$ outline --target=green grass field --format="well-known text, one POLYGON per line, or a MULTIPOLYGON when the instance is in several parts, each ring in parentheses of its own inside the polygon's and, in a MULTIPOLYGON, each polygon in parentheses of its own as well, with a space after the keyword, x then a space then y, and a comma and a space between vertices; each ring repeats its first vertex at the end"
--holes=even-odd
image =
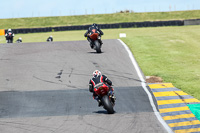
POLYGON ((161 77, 164 79, 164 82, 171 82, 176 87, 197 98, 200 99, 200 85, 199 87, 200 79, 200 47, 200 26, 184 26, 182 27, 168 27, 150 28, 146 28, 136 29, 132 31, 128 30, 127 29, 128 37, 122 40, 129 46, 137 61, 142 70, 146 76, 151 76, 153 75, 161 77))
MULTIPOLYGON (((200 43, 200 26, 181 26, 177 27, 162 27, 140 28, 114 29, 109 29, 103 30, 105 34, 102 38, 102 40, 107 39, 119 39, 119 33, 126 33, 127 37, 122 39, 129 47, 133 53, 139 65, 146 76, 158 76, 164 79, 164 82, 170 82, 178 88, 182 90, 200 100, 200 85, 199 87, 200 79, 200 43)), ((24 42, 45 42, 49 35, 53 35, 55 41, 64 41, 83 40, 87 40, 83 37, 84 31, 66 31, 62 32, 37 33, 31 34, 16 34, 15 40, 21 36, 24 42)), ((2 36, 0 36, 0 43, 5 42, 5 38, 2 36)))
POLYGON ((139 13, 124 13, 104 14, 90 15, 70 16, 50 17, 44 17, 24 18, 4 19, 0 19, 0 29, 7 29, 9 28, 14 29, 19 28, 48 27, 62 26, 79 25, 85 25, 93 23, 104 24, 112 23, 133 22, 154 21, 174 20, 195 19, 200 18, 200 10, 194 10, 190 11, 184 11, 164 12, 159 12, 139 13))

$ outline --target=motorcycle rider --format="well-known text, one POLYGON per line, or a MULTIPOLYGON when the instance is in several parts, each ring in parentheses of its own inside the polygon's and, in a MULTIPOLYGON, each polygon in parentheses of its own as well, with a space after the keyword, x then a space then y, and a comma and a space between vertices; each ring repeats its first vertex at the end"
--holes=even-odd
POLYGON ((18 43, 21 43, 22 42, 22 38, 21 37, 15 41, 18 43))
POLYGON ((52 35, 47 38, 47 42, 53 42, 53 38, 52 35))
MULTIPOLYGON (((84 35, 86 38, 87 36, 87 39, 90 43, 91 48, 93 48, 93 42, 92 44, 93 40, 89 37, 91 36, 88 34, 93 34, 93 31, 94 29, 98 31, 96 32, 99 33, 100 38, 104 33, 100 30, 102 29, 99 29, 97 24, 95 23, 93 23, 89 28, 84 35)), ((99 37, 98 40, 101 46, 103 43, 102 41, 99 37)))
POLYGON ((109 86, 109 90, 110 92, 108 93, 115 94, 113 93, 114 89, 110 86, 112 85, 112 81, 108 79, 104 74, 103 76, 99 70, 95 70, 93 73, 93 77, 90 79, 89 84, 89 90, 92 94, 93 92, 93 97, 99 104, 100 107, 102 104, 98 96, 95 92, 94 89, 97 89, 93 87, 99 83, 103 83, 102 82, 108 85, 109 86))
POLYGON ((5 37, 8 44, 8 38, 9 40, 8 35, 11 35, 12 36, 11 41, 12 43, 13 41, 14 34, 11 29, 8 29, 6 35, 5 33, 5 37))

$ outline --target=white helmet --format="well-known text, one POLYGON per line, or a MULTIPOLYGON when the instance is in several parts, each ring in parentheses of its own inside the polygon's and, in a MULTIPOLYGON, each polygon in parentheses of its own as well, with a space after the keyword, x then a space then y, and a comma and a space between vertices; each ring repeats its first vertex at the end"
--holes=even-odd
POLYGON ((13 30, 9 29, 8 28, 8 32, 11 32, 13 30))
POLYGON ((21 36, 19 39, 22 40, 21 36))
POLYGON ((101 73, 99 70, 95 70, 93 73, 93 77, 96 77, 102 74, 101 73))

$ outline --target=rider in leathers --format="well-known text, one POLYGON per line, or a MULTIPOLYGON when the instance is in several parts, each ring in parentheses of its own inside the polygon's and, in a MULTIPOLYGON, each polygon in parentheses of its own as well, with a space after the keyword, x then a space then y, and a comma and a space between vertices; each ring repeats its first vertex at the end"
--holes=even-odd
POLYGON ((53 36, 52 35, 47 38, 47 42, 53 42, 53 36))
POLYGON ((101 75, 101 72, 99 70, 95 70, 93 73, 93 76, 91 80, 90 78, 89 85, 89 91, 93 93, 93 98, 98 101, 100 107, 102 104, 97 94, 95 93, 94 88, 95 85, 102 82, 107 84, 109 86, 110 92, 114 93, 112 92, 115 90, 111 87, 112 83, 111 80, 108 79, 105 75, 101 75))
POLYGON ((13 33, 11 29, 8 29, 6 35, 5 33, 5 37, 8 44, 8 35, 11 34, 12 38, 11 37, 11 42, 13 42, 14 33, 13 33))
MULTIPOLYGON (((92 33, 93 28, 94 29, 96 29, 99 34, 100 38, 102 34, 103 36, 104 33, 100 30, 102 29, 99 29, 97 24, 93 23, 95 24, 91 25, 84 35, 86 38, 87 36, 87 39, 90 43, 91 48, 93 48, 93 43, 92 45, 93 40, 90 38, 89 34, 92 33)), ((101 46, 103 44, 101 40, 102 39, 98 39, 98 40, 101 46)))

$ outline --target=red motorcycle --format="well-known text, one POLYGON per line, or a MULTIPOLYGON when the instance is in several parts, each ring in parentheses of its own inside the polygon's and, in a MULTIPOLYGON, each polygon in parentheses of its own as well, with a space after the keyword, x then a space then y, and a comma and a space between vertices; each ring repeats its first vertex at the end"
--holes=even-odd
POLYGON ((101 53, 101 45, 99 41, 100 38, 101 40, 100 34, 99 36, 100 33, 95 29, 94 29, 91 31, 93 32, 88 35, 93 41, 91 42, 94 47, 93 46, 94 51, 95 49, 97 53, 101 53))
POLYGON ((101 101, 103 107, 109 114, 113 114, 114 112, 113 106, 114 108, 116 98, 115 97, 113 91, 114 91, 113 87, 111 92, 109 89, 109 86, 106 84, 101 82, 101 83, 98 84, 94 86, 94 91, 99 97, 101 101))

